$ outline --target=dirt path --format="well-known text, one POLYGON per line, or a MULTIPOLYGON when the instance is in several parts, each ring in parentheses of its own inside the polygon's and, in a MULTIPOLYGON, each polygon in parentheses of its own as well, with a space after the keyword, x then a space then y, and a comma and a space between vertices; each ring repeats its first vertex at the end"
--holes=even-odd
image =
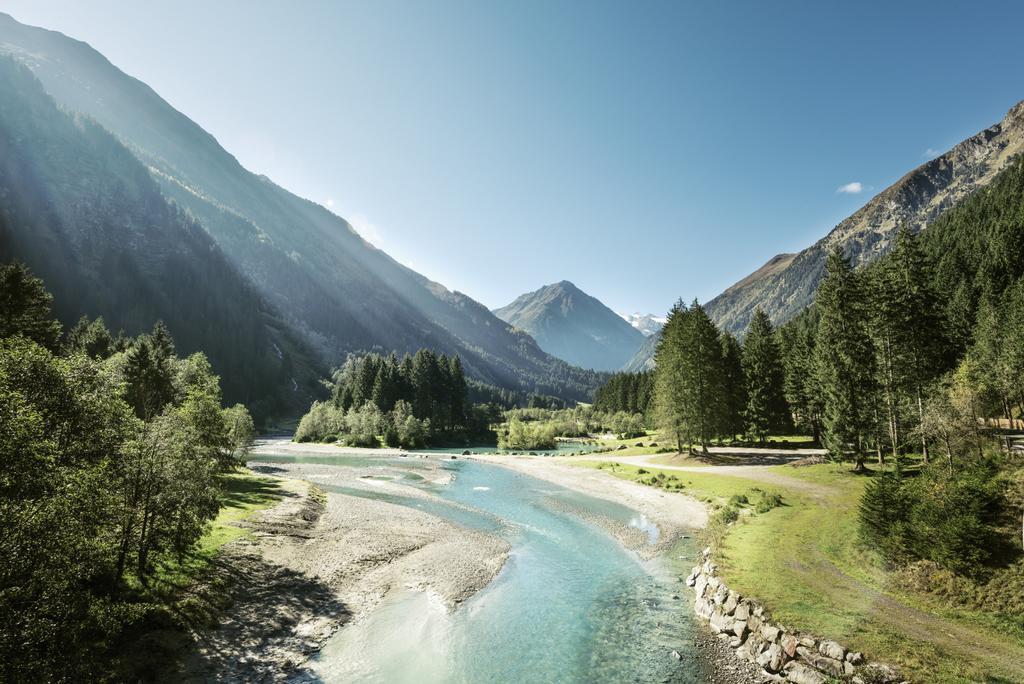
MULTIPOLYGON (((626 465, 680 472, 686 472, 742 478, 786 488, 810 495, 816 498, 826 498, 837 493, 836 489, 830 486, 805 480, 800 478, 788 476, 767 465, 685 465, 664 464, 653 461, 659 456, 649 455, 621 456, 606 453, 585 455, 586 461, 612 462, 626 465)), ((545 457, 545 460, 569 463, 582 457, 545 457)))

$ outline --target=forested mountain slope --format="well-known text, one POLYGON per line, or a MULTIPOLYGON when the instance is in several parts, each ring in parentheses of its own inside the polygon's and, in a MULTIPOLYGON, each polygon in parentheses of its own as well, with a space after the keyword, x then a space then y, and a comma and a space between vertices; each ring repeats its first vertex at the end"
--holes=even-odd
POLYGON ((412 352, 422 347, 461 357, 470 376, 495 385, 577 399, 587 398, 597 382, 595 375, 577 370, 543 352, 529 336, 515 331, 472 299, 426 279, 362 240, 347 222, 317 204, 295 196, 266 178, 247 171, 209 134, 162 99, 146 85, 120 71, 89 46, 54 32, 23 25, 0 13, 0 50, 10 53, 30 67, 57 102, 70 109, 88 114, 126 143, 148 169, 162 190, 197 218, 226 255, 318 353, 325 366, 340 363, 347 352, 378 349, 412 352))
POLYGON ((580 367, 615 372, 633 355, 645 339, 642 333, 600 301, 584 292, 568 281, 561 281, 520 296, 514 302, 493 311, 499 318, 529 333, 545 351, 580 367))
POLYGON ((840 246, 856 266, 871 262, 887 251, 898 228, 904 225, 916 232, 925 228, 941 214, 978 189, 987 185, 1010 161, 1013 156, 1024 150, 1024 101, 1012 108, 1002 121, 960 143, 944 154, 920 166, 874 197, 863 207, 832 230, 826 237, 796 255, 782 268, 773 269, 762 277, 744 279, 707 303, 707 311, 720 326, 734 333, 744 330, 756 307, 764 310, 775 323, 783 323, 808 306, 821 279, 827 254, 834 246, 840 246))
POLYGON ((248 403, 258 415, 293 411, 307 402, 317 380, 311 353, 296 340, 270 306, 224 256, 199 224, 165 198, 143 165, 109 133, 90 120, 60 110, 29 70, 8 57, 0 57, 0 250, 0 261, 20 259, 46 280, 54 294, 56 312, 67 327, 82 315, 102 316, 115 332, 120 328, 131 335, 150 329, 159 318, 172 330, 183 353, 205 349, 223 381, 227 401, 248 403))
MULTIPOLYGON (((742 279, 705 305, 707 312, 720 327, 741 335, 757 307, 768 313, 773 323, 780 324, 791 319, 810 304, 824 271, 825 260, 833 247, 840 246, 856 267, 872 262, 889 250, 898 228, 905 225, 914 232, 923 230, 949 209, 979 189, 985 187, 1024 150, 1024 101, 1012 107, 1000 122, 963 141, 944 154, 920 166, 880 193, 815 244, 795 255, 778 255, 756 272, 742 279)), ((649 341, 626 366, 627 371, 652 367, 656 342, 649 341)))

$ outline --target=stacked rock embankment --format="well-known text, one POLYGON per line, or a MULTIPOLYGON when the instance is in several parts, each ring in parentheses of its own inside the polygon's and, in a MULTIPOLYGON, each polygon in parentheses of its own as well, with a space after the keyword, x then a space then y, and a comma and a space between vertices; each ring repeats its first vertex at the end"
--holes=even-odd
POLYGON ((824 684, 838 680, 862 684, 895 684, 904 680, 895 668, 881 663, 868 663, 862 653, 850 651, 835 641, 819 638, 793 630, 773 622, 765 609, 755 601, 744 597, 727 587, 717 575, 717 567, 710 558, 710 549, 704 550, 702 563, 694 567, 686 583, 695 590, 694 612, 708 621, 711 629, 732 648, 736 656, 757 663, 769 679, 797 684, 824 684))

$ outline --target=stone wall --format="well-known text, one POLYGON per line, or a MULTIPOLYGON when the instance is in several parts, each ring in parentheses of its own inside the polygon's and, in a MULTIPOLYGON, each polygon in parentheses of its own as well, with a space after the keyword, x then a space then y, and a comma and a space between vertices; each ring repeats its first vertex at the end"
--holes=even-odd
POLYGON ((694 567, 686 583, 695 589, 695 612, 709 622, 711 629, 733 649, 736 656, 759 664, 768 679, 797 684, 824 684, 835 681, 848 681, 857 684, 891 684, 903 681, 900 673, 893 667, 879 663, 867 663, 862 653, 850 651, 834 641, 822 639, 795 631, 772 621, 761 605, 730 590, 717 576, 717 567, 710 558, 710 549, 704 550, 701 564, 694 567))

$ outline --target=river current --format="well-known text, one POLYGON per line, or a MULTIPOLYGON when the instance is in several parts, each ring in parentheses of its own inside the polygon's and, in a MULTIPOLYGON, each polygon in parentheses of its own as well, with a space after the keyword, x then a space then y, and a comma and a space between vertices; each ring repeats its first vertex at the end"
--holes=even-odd
MULTIPOLYGON (((645 531, 651 543, 657 541, 658 529, 637 512, 619 504, 583 495, 502 467, 468 460, 445 461, 456 477, 445 486, 428 484, 416 475, 416 459, 387 459, 408 474, 408 483, 435 491, 435 500, 335 489, 340 493, 378 498, 421 509, 457 524, 504 536, 512 546, 507 564, 491 584, 450 613, 430 594, 411 591, 393 594, 369 616, 340 630, 323 648, 311 668, 322 681, 398 684, 509 682, 703 682, 706 677, 692 645, 695 622, 679 578, 692 564, 693 548, 684 540, 662 557, 644 561, 588 519, 597 514, 645 531)), ((258 460, 327 463, 340 467, 367 465, 366 456, 271 456, 261 453, 258 460)))

